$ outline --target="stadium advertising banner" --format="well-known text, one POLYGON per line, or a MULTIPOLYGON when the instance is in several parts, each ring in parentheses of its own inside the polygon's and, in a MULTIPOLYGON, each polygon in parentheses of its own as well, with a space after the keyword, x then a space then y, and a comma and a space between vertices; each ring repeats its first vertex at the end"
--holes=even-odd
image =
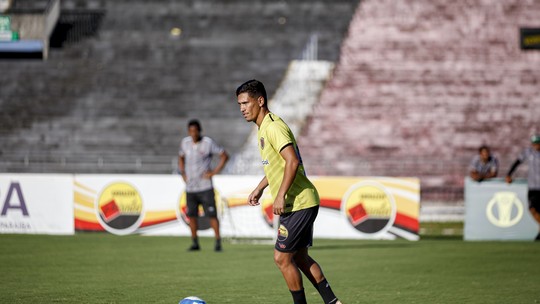
POLYGON ((420 182, 418 178, 362 177, 316 177, 311 179, 318 190, 321 201, 321 206, 315 226, 315 236, 329 238, 378 239, 394 239, 398 237, 410 240, 419 240, 420 182))
POLYGON ((35 174, 0 174, 0 233, 33 234, 51 234, 68 235, 74 233, 73 210, 73 179, 71 175, 35 174))
POLYGON ((540 28, 521 28, 520 31, 520 43, 521 49, 528 50, 540 50, 540 28))
MULTIPOLYGON (((74 175, 74 190, 75 226, 78 231, 105 231, 121 235, 135 233, 147 235, 178 235, 189 236, 189 219, 186 215, 186 202, 183 181, 180 176, 160 175, 74 175)), ((361 239, 394 239, 399 237, 411 240, 418 240, 420 187, 418 178, 366 178, 344 177, 315 177, 311 179, 319 191, 321 207, 314 231, 315 237, 361 239)), ((267 190, 261 200, 260 206, 254 207, 247 205, 247 197, 260 181, 261 176, 230 176, 220 175, 214 177, 215 196, 220 219, 221 233, 224 237, 237 237, 272 238, 276 233, 275 220, 272 210, 272 200, 267 190)), ((201 208, 199 222, 202 236, 212 236, 214 232, 210 228, 208 220, 201 208)))
POLYGON ((528 189, 526 180, 518 180, 509 185, 501 179, 495 179, 488 181, 476 182, 467 177, 465 180, 465 208, 464 239, 473 241, 484 240, 534 240, 538 232, 538 227, 529 211, 527 196, 528 189))

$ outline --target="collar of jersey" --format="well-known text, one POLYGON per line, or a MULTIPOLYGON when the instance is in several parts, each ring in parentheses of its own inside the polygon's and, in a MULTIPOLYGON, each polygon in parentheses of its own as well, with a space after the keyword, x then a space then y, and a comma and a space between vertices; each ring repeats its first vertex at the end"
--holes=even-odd
POLYGON ((271 112, 270 112, 266 114, 264 118, 260 128, 261 128, 265 125, 270 123, 279 119, 279 117, 273 113, 271 112))

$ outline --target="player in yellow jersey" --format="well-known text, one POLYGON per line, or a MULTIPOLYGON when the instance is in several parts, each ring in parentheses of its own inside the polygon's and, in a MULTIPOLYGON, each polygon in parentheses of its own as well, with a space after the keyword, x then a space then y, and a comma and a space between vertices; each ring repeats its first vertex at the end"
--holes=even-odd
POLYGON ((267 95, 263 84, 256 80, 250 80, 239 86, 236 91, 238 103, 243 116, 249 122, 254 122, 258 127, 259 148, 265 172, 265 176, 248 198, 249 205, 259 205, 259 200, 268 185, 274 200, 273 207, 274 214, 279 215, 280 226, 274 252, 274 260, 281 272, 292 295, 294 303, 307 304, 300 271, 307 277, 319 292, 325 303, 337 304, 341 303, 334 294, 327 281, 318 263, 309 256, 308 249, 312 244, 313 234, 313 224, 319 210, 319 197, 316 189, 306 176, 295 138, 290 129, 281 118, 269 111, 267 103, 267 95))

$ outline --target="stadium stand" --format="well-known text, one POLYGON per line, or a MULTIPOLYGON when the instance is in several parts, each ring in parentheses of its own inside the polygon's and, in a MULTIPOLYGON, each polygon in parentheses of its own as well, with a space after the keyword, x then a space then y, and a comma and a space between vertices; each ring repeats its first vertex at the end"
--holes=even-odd
MULTIPOLYGON (((252 127, 241 119, 234 95, 236 86, 248 79, 256 78, 266 83, 270 96, 276 91, 290 62, 300 57, 305 45, 314 33, 319 37, 318 58, 333 62, 337 61, 342 41, 358 2, 351 0, 280 1, 244 0, 151 1, 137 0, 62 0, 59 20, 50 38, 51 49, 47 60, 0 60, 0 172, 147 173, 170 173, 176 165, 177 146, 185 131, 187 119, 200 118, 205 134, 217 139, 232 155, 241 148, 252 127)), ((30 8, 46 1, 14 0, 14 6, 30 8)))
POLYGON ((522 148, 529 145, 529 137, 534 132, 539 132, 540 100, 538 90, 540 83, 540 52, 520 49, 519 37, 520 27, 540 27, 540 2, 531 0, 452 1, 434 0, 404 1, 382 0, 366 0, 360 4, 353 18, 332 78, 323 90, 321 97, 299 138, 304 160, 312 174, 327 175, 380 176, 414 176, 422 178, 422 199, 449 201, 463 199, 463 178, 466 174, 468 163, 481 144, 489 144, 501 161, 500 175, 504 175, 513 160, 522 148))

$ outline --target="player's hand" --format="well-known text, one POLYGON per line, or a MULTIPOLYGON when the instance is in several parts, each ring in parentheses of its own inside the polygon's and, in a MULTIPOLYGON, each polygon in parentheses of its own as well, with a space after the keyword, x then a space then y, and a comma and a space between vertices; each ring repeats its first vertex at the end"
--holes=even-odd
POLYGON ((214 172, 210 171, 208 171, 203 174, 203 178, 207 179, 211 179, 213 175, 214 176, 215 175, 214 172))
POLYGON ((279 197, 275 199, 273 205, 273 213, 276 215, 280 215, 284 213, 284 210, 285 200, 283 197, 279 197))
POLYGON ((259 201, 259 200, 262 195, 262 191, 258 190, 260 189, 255 189, 248 197, 248 204, 251 206, 256 206, 260 204, 259 201))
POLYGON ((512 183, 513 180, 512 180, 511 176, 506 176, 506 178, 505 178, 507 183, 512 183))

